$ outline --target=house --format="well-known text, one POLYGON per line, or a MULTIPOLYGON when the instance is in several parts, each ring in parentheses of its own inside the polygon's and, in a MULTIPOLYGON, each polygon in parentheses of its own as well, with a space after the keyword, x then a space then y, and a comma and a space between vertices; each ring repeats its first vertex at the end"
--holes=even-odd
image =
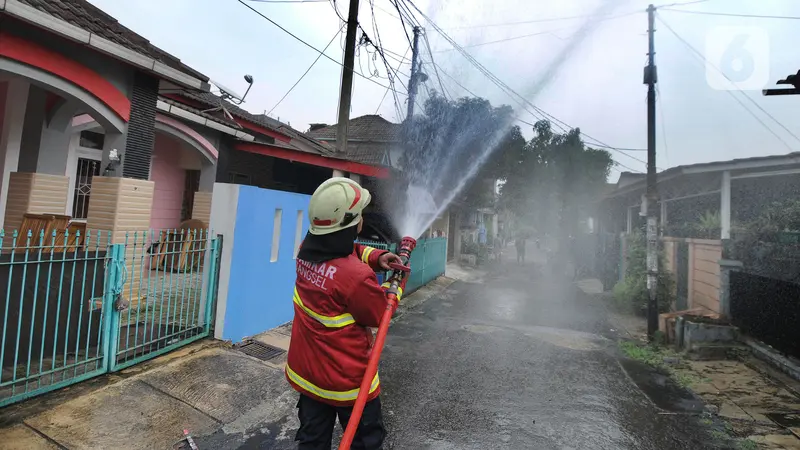
MULTIPOLYGON (((400 132, 401 124, 395 124, 378 115, 366 115, 351 119, 348 123, 347 132, 348 140, 347 145, 346 158, 368 164, 390 167, 399 167, 400 157, 402 153, 400 142, 400 132)), ((312 124, 308 135, 335 148, 337 132, 337 125, 312 124)))
MULTIPOLYGON (((762 156, 673 167, 658 173, 658 191, 660 199, 657 209, 667 269, 673 273, 677 282, 676 310, 700 308, 716 313, 725 313, 728 307, 724 297, 725 284, 721 276, 720 261, 729 258, 730 243, 736 236, 738 225, 746 224, 760 216, 766 207, 774 202, 794 197, 800 186, 800 152, 782 155, 762 156)), ((598 224, 600 233, 612 236, 626 235, 643 229, 645 222, 642 203, 646 189, 646 180, 643 175, 623 174, 613 191, 608 194, 598 207, 598 224)), ((610 259, 609 264, 620 264, 618 256, 610 259)))
MULTIPOLYGON (((173 198, 172 188, 156 195, 148 179, 166 177, 159 162, 168 147, 179 148, 171 163, 196 172, 211 173, 218 152, 210 141, 170 113, 170 106, 160 104, 160 92, 180 90, 203 92, 209 90, 208 77, 186 66, 84 0, 45 1, 41 0, 12 0, 0 4, 0 157, 2 184, 0 195, 0 223, 9 232, 21 226, 24 213, 43 213, 67 215, 85 223, 86 228, 115 232, 127 225, 110 219, 121 210, 136 209, 136 213, 130 217, 129 229, 145 229, 151 225, 167 224, 165 215, 180 214, 182 198, 173 198), (92 180, 102 178, 108 189, 92 214, 88 214, 92 180), (136 190, 137 196, 127 196, 127 189, 136 190), (150 213, 154 196, 158 207, 150 213)), ((195 185, 201 181, 203 176, 195 176, 195 185)))

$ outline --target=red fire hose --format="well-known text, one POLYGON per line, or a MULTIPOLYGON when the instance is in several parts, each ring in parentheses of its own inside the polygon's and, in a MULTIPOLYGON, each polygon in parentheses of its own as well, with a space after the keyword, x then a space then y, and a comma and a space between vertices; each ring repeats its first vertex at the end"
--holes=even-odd
POLYGON ((377 372, 378 366, 392 316, 398 301, 398 295, 405 287, 407 275, 410 271, 408 263, 411 253, 416 245, 416 240, 410 237, 404 237, 401 241, 401 245, 398 254, 403 264, 391 264, 392 273, 389 279, 390 287, 387 293, 387 304, 378 329, 365 374, 362 380, 357 398, 347 426, 339 446, 339 450, 349 450, 359 425, 367 399, 369 395, 372 381, 377 372))

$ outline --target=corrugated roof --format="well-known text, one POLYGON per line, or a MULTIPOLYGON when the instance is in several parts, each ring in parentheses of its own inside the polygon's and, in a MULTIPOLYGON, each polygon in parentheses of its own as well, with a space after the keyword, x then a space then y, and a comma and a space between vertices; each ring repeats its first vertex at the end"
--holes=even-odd
MULTIPOLYGON (((350 120, 348 124, 348 140, 354 140, 380 142, 394 142, 399 141, 400 131, 401 125, 393 123, 378 115, 365 115, 350 120)), ((317 129, 308 133, 308 135, 316 139, 335 140, 337 124, 317 129)))
POLYGON ((227 117, 218 117, 204 112, 200 110, 163 96, 159 96, 159 100, 181 109, 214 121, 235 129, 242 129, 242 127, 237 123, 228 119, 227 117))
POLYGON ((177 58, 153 45, 145 38, 119 23, 116 19, 85 0, 18 0, 21 2, 48 14, 131 50, 161 62, 170 67, 208 83, 209 78, 184 64, 177 58))
MULTIPOLYGON (((224 100, 216 94, 204 92, 197 92, 181 91, 179 95, 211 107, 218 107, 223 101, 228 112, 233 116, 238 118, 285 135, 293 139, 301 140, 313 149, 317 153, 325 155, 331 153, 332 149, 301 132, 292 128, 288 125, 271 118, 263 114, 253 114, 238 106, 224 100)), ((278 146, 306 152, 308 151, 294 145, 278 144, 278 146)))
MULTIPOLYGON (((673 167, 658 173, 658 181, 659 183, 667 179, 687 174, 695 174, 715 172, 719 172, 727 170, 742 170, 747 169, 750 164, 762 162, 774 162, 774 165, 787 164, 800 164, 800 152, 793 152, 781 155, 774 155, 732 159, 732 160, 698 163, 673 167)), ((628 184, 618 187, 617 190, 609 194, 610 198, 623 192, 630 192, 643 187, 646 183, 646 177, 641 175, 639 179, 628 184)))

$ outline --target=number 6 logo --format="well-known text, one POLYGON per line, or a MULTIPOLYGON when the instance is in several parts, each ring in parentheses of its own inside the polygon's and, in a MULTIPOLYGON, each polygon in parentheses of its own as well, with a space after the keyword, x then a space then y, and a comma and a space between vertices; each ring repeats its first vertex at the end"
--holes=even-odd
POLYGON ((760 90, 770 82, 769 36, 765 29, 757 27, 722 26, 711 28, 706 37, 706 65, 705 70, 707 82, 712 89, 719 90, 760 90))

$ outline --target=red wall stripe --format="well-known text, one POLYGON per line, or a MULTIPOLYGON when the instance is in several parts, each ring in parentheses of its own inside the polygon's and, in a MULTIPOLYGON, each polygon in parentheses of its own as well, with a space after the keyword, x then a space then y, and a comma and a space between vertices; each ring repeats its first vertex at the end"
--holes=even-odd
POLYGON ((126 122, 130 120, 130 101, 125 94, 120 91, 107 80, 91 69, 61 54, 6 32, 0 32, 0 55, 41 69, 73 83, 90 93, 107 106, 126 122))
POLYGON ((308 153, 271 146, 267 144, 243 143, 239 143, 234 146, 236 150, 244 151, 282 159, 304 163, 316 166, 329 168, 376 178, 388 178, 390 173, 389 169, 380 167, 376 167, 346 160, 336 159, 308 153))

